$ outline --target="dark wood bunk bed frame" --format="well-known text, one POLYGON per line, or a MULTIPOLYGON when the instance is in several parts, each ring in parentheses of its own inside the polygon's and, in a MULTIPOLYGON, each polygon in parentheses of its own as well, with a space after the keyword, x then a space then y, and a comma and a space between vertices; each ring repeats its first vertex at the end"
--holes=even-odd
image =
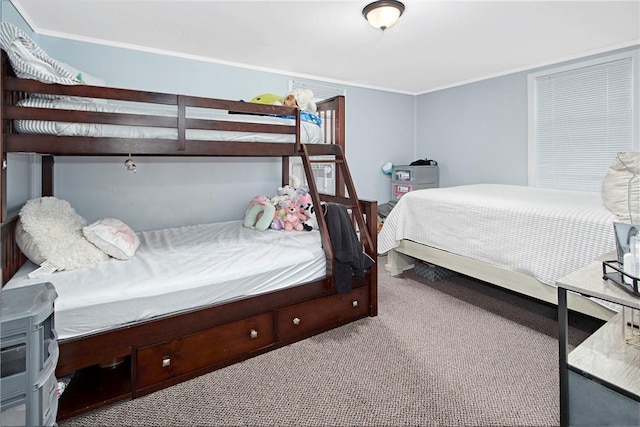
MULTIPOLYGON (((2 172, 0 176, 2 237, 2 285, 6 283, 26 261, 15 242, 14 230, 17 213, 7 213, 7 153, 21 152, 42 154, 42 196, 53 195, 54 156, 94 155, 179 156, 227 156, 278 157, 282 158, 282 181, 289 183, 289 157, 298 156, 302 159, 313 201, 317 207, 322 202, 343 204, 349 209, 365 252, 375 260, 377 256, 376 232, 377 202, 358 199, 344 155, 345 132, 343 96, 318 103, 318 114, 322 117, 326 144, 300 144, 300 116, 297 109, 233 101, 100 87, 52 85, 15 77, 4 51, 2 51, 0 89, 2 93, 1 124, 2 172), (13 119, 24 119, 171 127, 178 129, 178 140, 78 137, 18 134, 14 131, 13 119), (18 107, 16 103, 30 93, 41 93, 134 101, 178 106, 178 119, 157 116, 54 110, 18 107), (184 116, 187 105, 256 114, 290 114, 296 117, 295 126, 190 119, 184 116), (294 134, 295 143, 257 143, 186 140, 185 129, 211 129, 294 134), (313 156, 323 156, 321 162, 327 163, 327 155, 337 167, 335 195, 319 194, 312 173, 313 156)), ((59 402, 58 419, 64 419, 116 401, 135 398, 286 345, 364 317, 377 315, 377 269, 375 265, 367 271, 364 278, 353 277, 351 293, 337 294, 334 285, 335 258, 324 217, 318 214, 320 235, 327 262, 327 274, 324 279, 265 294, 160 317, 108 331, 60 341, 57 377, 75 373, 59 402), (125 361, 112 369, 100 368, 100 364, 116 359, 125 361)))

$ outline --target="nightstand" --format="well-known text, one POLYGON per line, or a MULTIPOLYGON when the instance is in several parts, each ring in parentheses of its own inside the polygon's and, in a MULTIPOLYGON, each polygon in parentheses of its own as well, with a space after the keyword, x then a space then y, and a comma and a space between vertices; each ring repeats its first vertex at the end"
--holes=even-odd
POLYGON ((640 425, 640 348, 625 342, 626 322, 632 310, 640 310, 640 298, 629 293, 615 284, 603 279, 602 261, 597 261, 557 281, 558 293, 560 403, 560 426, 579 425, 606 426, 640 425), (568 324, 567 315, 567 291, 572 291, 590 297, 594 297, 621 305, 627 314, 624 318, 622 311, 614 316, 592 335, 569 353, 567 335, 568 324))

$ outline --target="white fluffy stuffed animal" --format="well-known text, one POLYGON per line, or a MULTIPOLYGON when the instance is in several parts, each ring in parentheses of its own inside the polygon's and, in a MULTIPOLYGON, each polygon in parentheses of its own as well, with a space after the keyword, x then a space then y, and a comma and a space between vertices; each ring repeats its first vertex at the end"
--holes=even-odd
POLYGON ((289 184, 284 186, 277 189, 277 193, 271 197, 271 201, 274 205, 278 205, 287 200, 295 200, 299 197, 298 190, 302 188, 302 181, 295 174, 290 176, 289 184))
POLYGON ((298 106, 302 112, 304 111, 316 114, 317 108, 315 101, 313 100, 314 96, 313 91, 310 89, 295 88, 289 93, 294 95, 298 106))
POLYGON ((302 182, 300 178, 295 175, 291 175, 290 178, 289 182, 289 186, 295 190, 301 189, 302 187, 302 182))

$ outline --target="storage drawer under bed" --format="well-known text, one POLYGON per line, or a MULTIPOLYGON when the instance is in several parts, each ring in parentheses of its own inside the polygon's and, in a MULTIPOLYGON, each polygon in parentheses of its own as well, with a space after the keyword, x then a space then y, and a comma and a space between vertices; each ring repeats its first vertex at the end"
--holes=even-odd
POLYGON ((196 333, 171 341, 138 349, 137 354, 137 388, 144 388, 170 379, 259 349, 274 344, 273 313, 269 312, 196 333))
POLYGON ((338 294, 323 298, 297 304, 279 309, 277 315, 278 339, 280 343, 286 343, 306 337, 341 325, 358 318, 367 316, 369 309, 369 300, 368 287, 364 286, 355 289, 347 294, 338 294))

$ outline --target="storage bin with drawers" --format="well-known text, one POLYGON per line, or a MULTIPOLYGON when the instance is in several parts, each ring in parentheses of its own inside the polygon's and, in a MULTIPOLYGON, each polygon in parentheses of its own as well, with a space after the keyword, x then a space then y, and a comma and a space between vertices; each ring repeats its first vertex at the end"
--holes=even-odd
POLYGON ((354 289, 349 294, 337 294, 285 307, 278 310, 277 318, 278 336, 280 343, 286 344, 310 336, 367 315, 369 310, 370 302, 367 286, 354 289))
POLYGON ((274 317, 271 311, 217 327, 194 333, 178 339, 138 349, 137 354, 137 388, 142 389, 155 386, 165 381, 171 381, 178 377, 187 375, 191 373, 230 359, 274 345, 274 336, 273 329, 274 317))
POLYGON ((58 360, 58 347, 54 325, 54 301, 57 295, 53 286, 48 283, 0 291, 2 302, 0 343, 1 347, 0 370, 0 426, 53 426, 56 421, 58 400, 55 370, 58 360))
POLYGON ((414 190, 439 187, 439 170, 437 165, 412 166, 410 165, 395 165, 392 170, 392 180, 391 184, 392 188, 392 200, 398 201, 404 194, 414 190))

